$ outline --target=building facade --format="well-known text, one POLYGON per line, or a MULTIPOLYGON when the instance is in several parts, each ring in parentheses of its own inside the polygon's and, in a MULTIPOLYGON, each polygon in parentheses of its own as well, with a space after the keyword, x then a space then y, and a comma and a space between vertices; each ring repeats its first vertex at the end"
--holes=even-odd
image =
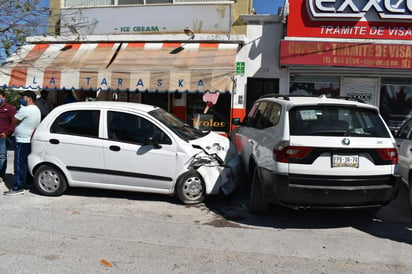
POLYGON ((409 1, 394 1, 338 0, 334 1, 310 0, 295 0, 287 2, 288 13, 286 17, 287 28, 286 35, 281 42, 280 57, 280 66, 288 70, 288 85, 289 93, 306 95, 327 94, 334 96, 351 96, 380 107, 381 113, 392 131, 396 131, 401 123, 412 114, 412 82, 411 78, 412 60, 412 8, 409 1))
POLYGON ((246 35, 248 26, 242 19, 241 15, 252 14, 253 1, 215 0, 85 0, 50 0, 49 37, 28 37, 29 44, 25 45, 1 67, 0 84, 5 87, 14 88, 46 89, 50 91, 49 97, 57 104, 62 103, 64 91, 72 92, 78 100, 117 100, 153 104, 172 112, 182 119, 202 129, 226 132, 230 131, 230 122, 232 117, 244 115, 246 106, 246 80, 251 73, 260 75, 252 70, 248 75, 245 69, 249 63, 249 44, 246 35))

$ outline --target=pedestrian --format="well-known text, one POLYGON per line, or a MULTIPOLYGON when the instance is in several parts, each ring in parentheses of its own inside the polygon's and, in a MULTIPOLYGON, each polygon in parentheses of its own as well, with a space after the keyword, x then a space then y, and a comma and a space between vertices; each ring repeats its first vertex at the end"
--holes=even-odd
POLYGON ((40 110, 41 112, 41 120, 43 120, 49 112, 53 109, 53 105, 49 99, 48 98, 49 91, 48 91, 44 89, 40 92, 40 99, 39 97, 36 101, 36 104, 40 110))
POLYGON ((7 103, 4 90, 0 90, 0 183, 3 182, 4 184, 4 179, 7 167, 7 141, 11 134, 13 133, 15 126, 12 122, 13 117, 16 113, 15 107, 7 103))
POLYGON ((29 177, 28 166, 28 156, 31 151, 31 144, 30 142, 32 133, 39 124, 41 120, 41 113, 39 109, 36 105, 36 93, 32 91, 25 91, 19 94, 22 96, 20 99, 21 106, 13 118, 12 123, 16 125, 14 133, 16 140, 16 144, 14 156, 14 163, 15 185, 8 191, 4 192, 4 195, 9 195, 24 194, 24 190, 27 186, 27 182, 29 177))

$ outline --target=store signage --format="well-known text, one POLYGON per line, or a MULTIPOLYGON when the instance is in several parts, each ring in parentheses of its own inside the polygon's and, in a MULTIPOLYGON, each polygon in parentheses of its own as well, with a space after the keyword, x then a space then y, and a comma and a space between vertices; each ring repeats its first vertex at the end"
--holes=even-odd
POLYGON ((236 62, 236 75, 240 75, 243 76, 245 72, 245 62, 236 62))
POLYGON ((412 0, 294 0, 289 2, 289 9, 287 35, 289 37, 311 37, 334 38, 376 39, 407 40, 412 40, 412 0))
POLYGON ((281 56, 280 61, 281 65, 315 65, 338 66, 364 67, 383 68, 389 68, 412 69, 412 45, 388 44, 355 43, 323 42, 289 41, 283 40, 281 43, 281 56))
POLYGON ((364 17, 368 13, 376 12, 381 19, 407 19, 412 20, 412 0, 399 0, 395 1, 391 0, 370 0, 366 1, 346 0, 309 0, 309 10, 314 19, 326 18, 330 19, 335 18, 344 18, 358 20, 364 17))
POLYGON ((156 34, 172 33, 174 34, 179 33, 183 34, 183 29, 189 27, 197 33, 203 33, 216 34, 229 33, 231 26, 231 4, 187 5, 171 5, 147 5, 99 7, 75 8, 62 9, 60 17, 60 36, 75 35, 83 36, 88 35, 133 34, 145 34, 149 33, 156 34), (173 20, 168 16, 160 16, 163 15, 173 15, 173 20))
POLYGON ((214 130, 212 129, 218 130, 222 130, 222 128, 226 128, 226 123, 222 121, 215 120, 214 116, 210 114, 198 114, 192 119, 193 121, 193 126, 201 130, 214 130))

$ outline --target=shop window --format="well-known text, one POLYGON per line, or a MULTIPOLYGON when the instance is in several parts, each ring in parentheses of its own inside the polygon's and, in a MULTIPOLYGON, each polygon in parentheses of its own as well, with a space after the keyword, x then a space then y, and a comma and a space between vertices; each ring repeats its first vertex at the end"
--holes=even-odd
POLYGON ((231 93, 220 93, 204 92, 206 93, 187 94, 187 116, 186 122, 202 130, 209 130, 223 132, 229 132, 230 120, 231 98, 231 93))
POLYGON ((329 97, 336 97, 340 95, 340 77, 325 77, 310 75, 291 75, 289 94, 293 95, 312 96, 316 96, 324 94, 329 97))
POLYGON ((382 79, 381 83, 380 94, 379 106, 381 114, 387 124, 392 132, 396 133, 399 129, 403 122, 412 116, 412 83, 409 82, 397 81, 382 79))

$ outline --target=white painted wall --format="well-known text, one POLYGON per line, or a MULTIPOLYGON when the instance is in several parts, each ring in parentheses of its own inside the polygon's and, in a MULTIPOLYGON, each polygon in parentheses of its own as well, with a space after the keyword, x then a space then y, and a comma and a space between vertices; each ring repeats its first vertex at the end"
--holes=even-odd
POLYGON ((235 75, 236 83, 235 94, 233 108, 244 108, 246 96, 245 92, 248 77, 265 78, 280 78, 280 93, 284 94, 288 93, 289 83, 289 77, 287 68, 279 68, 280 45, 280 41, 283 37, 283 24, 278 15, 243 15, 242 18, 247 25, 247 31, 245 40, 245 44, 239 52, 237 56, 237 62, 246 62, 245 75, 235 75), (243 96, 243 102, 239 104, 239 96, 243 96))

